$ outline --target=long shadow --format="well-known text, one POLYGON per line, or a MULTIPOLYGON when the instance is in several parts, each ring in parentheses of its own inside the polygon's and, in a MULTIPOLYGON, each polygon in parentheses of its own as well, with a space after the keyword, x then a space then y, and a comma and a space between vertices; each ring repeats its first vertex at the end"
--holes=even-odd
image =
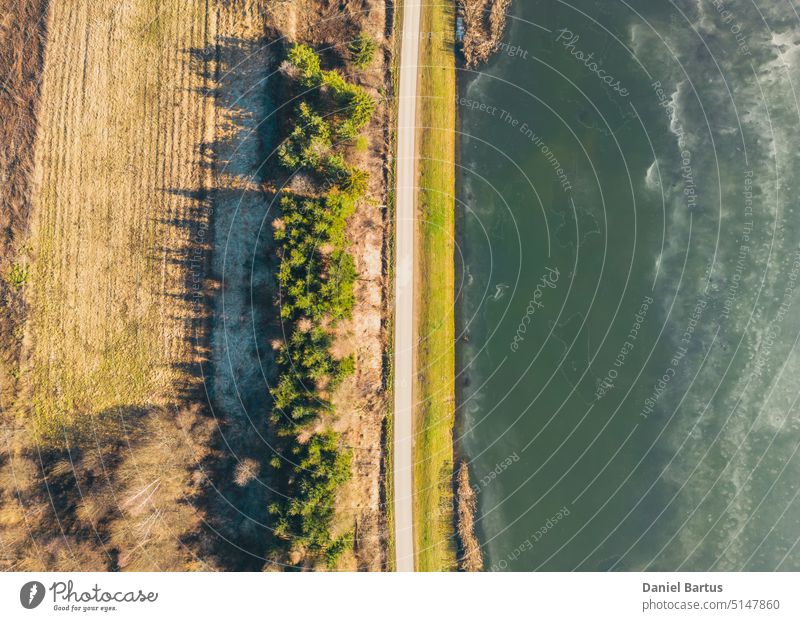
POLYGON ((165 190, 197 200, 199 217, 166 224, 184 230, 203 252, 190 251, 188 256, 170 256, 168 260, 183 264, 188 279, 185 300, 195 303, 194 350, 202 353, 202 363, 193 370, 195 399, 202 399, 215 428, 211 453, 200 466, 205 482, 195 503, 205 523, 200 552, 218 568, 231 571, 263 569, 272 532, 267 509, 271 497, 267 463, 273 455, 268 426, 273 358, 269 342, 279 334, 273 304, 272 270, 268 250, 271 244, 270 194, 263 189, 274 124, 270 116, 272 82, 266 79, 272 66, 268 39, 219 38, 210 48, 190 50, 195 69, 211 85, 203 91, 215 104, 217 140, 198 146, 200 162, 214 182, 201 192, 174 188, 165 190), (212 214, 206 235, 200 235, 203 215, 212 214))
POLYGON ((119 465, 127 456, 134 455, 150 440, 144 432, 146 418, 154 410, 138 406, 118 406, 90 416, 79 417, 74 424, 62 427, 56 436, 42 442, 29 439, 12 454, 0 453, 0 467, 9 463, 18 472, 25 472, 26 483, 17 482, 12 497, 4 500, 7 516, 19 509, 25 537, 15 537, 11 526, 6 533, 9 543, 17 548, 17 561, 29 562, 34 559, 48 571, 114 571, 119 569, 119 550, 111 540, 109 525, 120 516, 120 505, 115 501, 120 487, 116 476, 119 465), (24 552, 23 539, 28 539, 30 548, 24 552))

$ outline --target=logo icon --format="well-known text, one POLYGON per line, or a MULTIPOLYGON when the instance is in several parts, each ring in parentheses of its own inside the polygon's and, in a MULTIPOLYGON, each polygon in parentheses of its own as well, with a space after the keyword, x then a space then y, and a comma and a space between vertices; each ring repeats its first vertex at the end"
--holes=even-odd
POLYGON ((30 581, 23 585, 20 591, 20 601, 23 607, 27 609, 32 609, 37 607, 43 601, 45 594, 45 588, 43 584, 37 581, 30 581))

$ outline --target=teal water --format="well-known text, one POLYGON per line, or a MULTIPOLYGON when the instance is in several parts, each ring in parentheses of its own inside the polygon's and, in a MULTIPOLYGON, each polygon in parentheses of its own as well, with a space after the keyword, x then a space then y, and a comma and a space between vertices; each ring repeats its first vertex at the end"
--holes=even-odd
POLYGON ((796 181, 800 172, 800 18, 790 2, 515 0, 501 52, 477 71, 461 70, 458 109, 460 119, 458 349, 460 449, 469 465, 478 500, 477 527, 487 570, 800 570, 800 417, 799 301, 800 247, 796 181))

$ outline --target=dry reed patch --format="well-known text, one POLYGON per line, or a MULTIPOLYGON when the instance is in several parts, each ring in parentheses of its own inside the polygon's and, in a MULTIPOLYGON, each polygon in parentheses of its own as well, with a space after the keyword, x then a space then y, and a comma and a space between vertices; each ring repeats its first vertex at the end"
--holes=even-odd
POLYGON ((464 23, 464 30, 462 48, 465 58, 468 67, 476 67, 486 62, 491 55, 496 51, 501 42, 505 27, 507 13, 511 4, 511 0, 459 0, 459 5, 464 23))
POLYGON ((462 550, 462 556, 458 559, 460 568, 464 571, 481 571, 483 567, 483 560, 479 542, 475 534, 475 514, 477 507, 477 500, 475 492, 470 483, 468 467, 466 462, 462 461, 457 476, 456 484, 457 506, 457 520, 458 534, 462 550))

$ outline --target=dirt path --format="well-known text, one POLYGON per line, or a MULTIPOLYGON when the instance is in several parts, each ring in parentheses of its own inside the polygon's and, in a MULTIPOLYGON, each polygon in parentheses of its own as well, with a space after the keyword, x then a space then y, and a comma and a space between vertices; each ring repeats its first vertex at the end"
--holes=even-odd
POLYGON ((394 360, 394 471, 395 565, 397 571, 414 571, 413 500, 412 479, 413 467, 412 455, 413 439, 412 423, 413 417, 413 364, 415 347, 413 301, 416 174, 415 161, 416 111, 416 94, 419 48, 420 4, 412 0, 404 4, 403 34, 400 64, 396 189, 395 325, 394 360))

